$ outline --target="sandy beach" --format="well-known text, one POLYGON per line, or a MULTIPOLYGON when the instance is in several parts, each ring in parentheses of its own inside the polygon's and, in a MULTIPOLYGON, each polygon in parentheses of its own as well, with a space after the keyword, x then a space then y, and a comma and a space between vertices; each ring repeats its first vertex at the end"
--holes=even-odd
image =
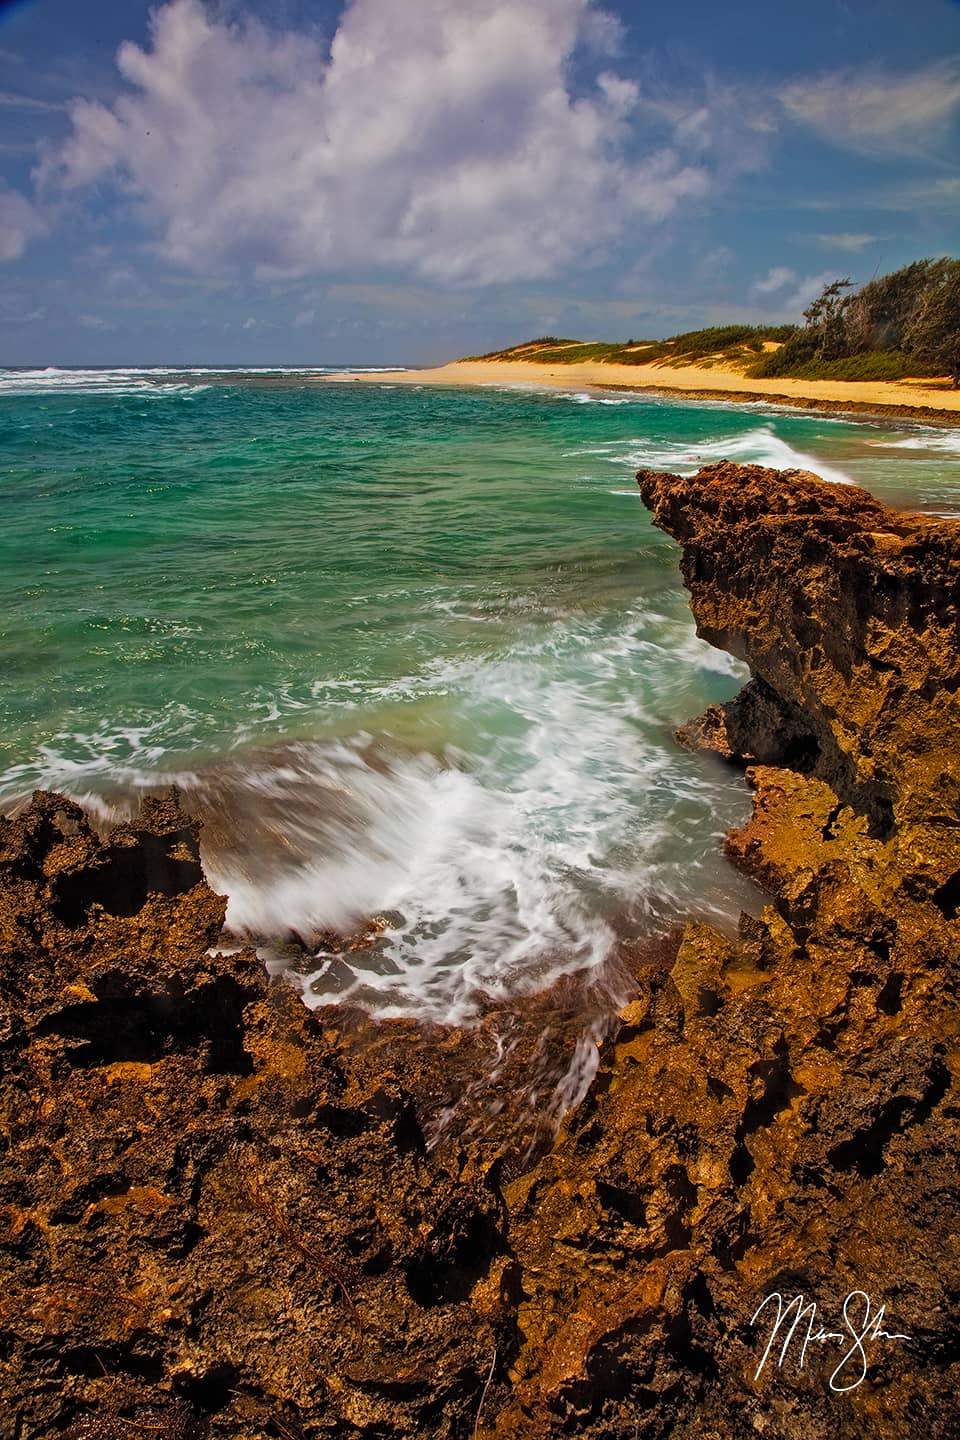
POLYGON ((926 420, 960 420, 960 390, 951 389, 946 381, 872 382, 749 377, 727 366, 639 366, 596 363, 549 365, 520 361, 476 361, 468 360, 428 369, 351 374, 351 378, 364 382, 445 385, 523 385, 552 386, 565 389, 608 388, 669 392, 685 397, 754 401, 761 398, 795 406, 831 411, 843 410, 905 416, 926 420))

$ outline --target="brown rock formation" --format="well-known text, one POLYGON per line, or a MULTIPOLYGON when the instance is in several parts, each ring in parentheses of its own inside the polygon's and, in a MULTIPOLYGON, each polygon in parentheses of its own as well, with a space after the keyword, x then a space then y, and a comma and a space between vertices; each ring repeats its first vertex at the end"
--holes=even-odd
MULTIPOLYGON (((926 823, 932 797, 940 794, 954 820, 960 815, 960 749, 958 743, 960 523, 891 511, 859 488, 827 485, 805 472, 774 472, 754 466, 714 465, 692 479, 641 471, 640 490, 658 525, 684 545, 682 568, 702 638, 748 662, 753 679, 724 713, 727 744, 731 753, 817 775, 871 820, 871 829, 881 837, 916 814, 926 823)), ((718 715, 709 712, 703 722, 716 725, 718 715)))
MULTIPOLYGON (((512 1243, 523 1273, 522 1349, 497 1433, 733 1437, 759 1434, 800 1440, 954 1434, 960 1429, 958 1026, 960 867, 957 768, 960 757, 960 525, 888 512, 864 492, 830 486, 807 475, 720 464, 691 479, 641 472, 640 489, 658 524, 684 544, 682 564, 700 634, 747 660, 754 677, 741 695, 684 731, 729 759, 753 763, 754 816, 728 843, 730 852, 771 890, 771 904, 734 945, 701 926, 688 927, 670 975, 655 974, 622 1014, 596 1083, 548 1158, 506 1190, 512 1243), (758 1304, 773 1291, 818 1302, 817 1325, 844 1332, 843 1303, 853 1290, 888 1308, 882 1327, 909 1340, 866 1342, 867 1375, 852 1361, 835 1373, 851 1340, 814 1342, 801 1369, 799 1343, 756 1375, 772 1321, 750 1325, 758 1304)), ((862 1298, 850 1306, 859 1332, 865 1328, 862 1298)))
POLYGON ((215 1434, 297 1436, 306 1417, 313 1435, 451 1433, 482 1390, 501 1324, 497 1285, 504 1269, 501 1201, 482 1173, 462 1181, 429 1160, 415 1111, 384 1056, 375 1080, 365 1083, 339 1063, 338 1041, 281 981, 270 984, 254 952, 210 956, 226 906, 202 881, 195 827, 171 800, 148 802, 138 825, 117 827, 105 843, 92 834, 79 806, 41 793, 22 817, 0 823, 0 964, 3 1000, 3 1153, 0 1312, 2 1434, 14 1437, 70 1433, 110 1440, 118 1436, 215 1434), (484 1312, 467 1301, 477 1281, 491 1288, 484 1312))
POLYGON ((819 1440, 946 1440, 960 1429, 958 1003, 960 968, 959 525, 889 512, 863 492, 752 467, 714 466, 692 479, 642 473, 643 498, 683 547, 683 569, 701 634, 747 659, 754 677, 741 696, 686 732, 753 768, 754 814, 728 845, 771 892, 770 905, 732 941, 690 925, 676 953, 643 976, 603 1047, 598 1078, 547 1154, 522 1162, 484 1132, 429 1150, 423 1136, 484 1053, 477 1034, 420 1037, 405 1024, 350 1037, 336 1011, 312 1015, 248 953, 210 956, 224 912, 200 876, 196 830, 168 800, 100 841, 70 802, 41 795, 20 819, 0 823, 0 950, 3 1153, 0 1406, 10 1436, 136 1436, 549 1437, 819 1440), (866 1339, 866 1379, 854 1355, 828 1385, 851 1341, 813 1340, 800 1367, 801 1337, 756 1375, 772 1321, 750 1325, 756 1306, 774 1290, 818 1302, 817 1327, 842 1332, 844 1297, 862 1290, 903 1340, 866 1339))

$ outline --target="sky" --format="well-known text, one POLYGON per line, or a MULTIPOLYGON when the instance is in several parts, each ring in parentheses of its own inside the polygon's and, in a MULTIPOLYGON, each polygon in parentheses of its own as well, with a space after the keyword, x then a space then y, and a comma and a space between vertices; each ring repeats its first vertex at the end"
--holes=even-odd
POLYGON ((657 338, 708 323, 793 321, 828 279, 863 281, 925 255, 960 254, 960 2, 950 0, 814 0, 776 5, 763 0, 358 0, 20 0, 0 0, 0 365, 231 364, 429 364, 547 334, 604 339, 657 338))

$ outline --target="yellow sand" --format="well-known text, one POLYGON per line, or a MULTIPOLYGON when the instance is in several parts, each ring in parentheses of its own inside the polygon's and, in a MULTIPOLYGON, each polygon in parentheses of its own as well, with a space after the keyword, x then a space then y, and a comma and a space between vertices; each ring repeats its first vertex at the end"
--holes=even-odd
POLYGON ((366 382, 453 385, 534 384, 570 389, 610 386, 653 391, 681 391, 687 395, 748 400, 765 397, 785 402, 830 408, 915 410, 920 420, 924 411, 955 412, 960 419, 960 391, 949 388, 949 381, 920 380, 873 382, 746 377, 733 367, 666 366, 653 364, 641 366, 594 363, 551 365, 520 361, 458 361, 438 368, 399 372, 359 373, 351 377, 366 382))

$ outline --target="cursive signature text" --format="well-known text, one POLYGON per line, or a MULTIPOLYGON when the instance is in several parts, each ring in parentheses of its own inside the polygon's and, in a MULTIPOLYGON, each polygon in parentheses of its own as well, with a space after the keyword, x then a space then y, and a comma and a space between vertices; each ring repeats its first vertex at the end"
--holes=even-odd
POLYGON ((779 1291, 765 1297, 749 1322, 755 1326, 766 1311, 773 1322, 765 1348, 753 1378, 758 1380, 778 1343, 780 1356, 775 1362, 777 1369, 782 1368, 795 1341, 799 1349, 798 1368, 802 1370, 810 1345, 836 1343, 847 1347, 829 1379, 829 1388, 838 1394, 855 1390, 866 1379, 868 1364, 867 1346, 878 1341, 899 1341, 911 1339, 909 1335, 887 1331, 883 1327, 886 1306, 874 1310, 870 1297, 862 1290, 853 1290, 847 1296, 843 1305, 843 1331, 826 1330, 817 1323, 817 1305, 800 1293, 788 1302, 779 1291))

